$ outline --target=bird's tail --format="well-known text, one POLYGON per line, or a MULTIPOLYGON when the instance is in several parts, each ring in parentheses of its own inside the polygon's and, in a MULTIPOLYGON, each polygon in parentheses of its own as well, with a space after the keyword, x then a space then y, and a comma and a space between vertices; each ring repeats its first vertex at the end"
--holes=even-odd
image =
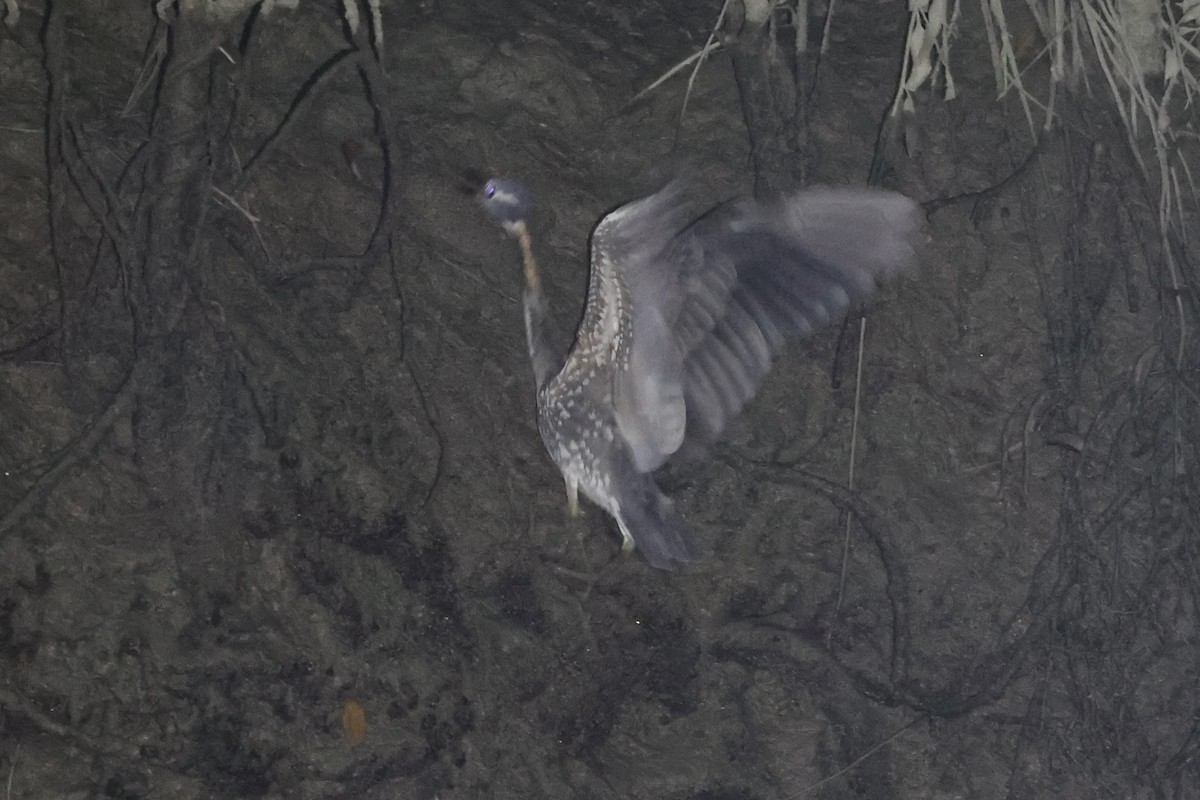
POLYGON ((678 564, 692 561, 692 556, 687 543, 688 533, 686 525, 680 515, 675 511, 673 502, 661 492, 652 477, 648 474, 630 471, 619 494, 620 504, 617 519, 623 533, 631 537, 637 548, 652 566, 662 569, 672 569, 678 564))

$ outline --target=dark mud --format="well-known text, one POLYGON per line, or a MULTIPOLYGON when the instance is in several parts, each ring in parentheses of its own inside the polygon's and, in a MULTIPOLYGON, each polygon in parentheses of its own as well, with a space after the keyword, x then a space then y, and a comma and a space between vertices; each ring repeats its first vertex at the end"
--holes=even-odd
POLYGON ((699 74, 680 128, 681 78, 629 106, 633 94, 703 44, 720 4, 404 3, 386 9, 383 69, 330 3, 202 24, 194 13, 167 30, 143 4, 114 2, 101 15, 71 4, 27 7, 0 39, 0 696, 0 798, 80 798, 1013 798, 1198 797, 1197 399, 1171 362, 1179 318, 1165 284, 1148 201, 1115 127, 1097 100, 1068 101, 1066 129, 1034 145, 1017 105, 995 101, 981 29, 966 11, 957 101, 927 97, 904 141, 884 121, 901 55, 906 11, 900 3, 839 5, 823 63, 763 62, 763 48, 714 56, 699 74), (583 298, 586 235, 600 213, 650 187, 670 164, 719 198, 794 182, 862 183, 873 176, 927 204, 930 231, 920 273, 885 290, 867 320, 853 492, 847 491, 859 321, 791 348, 712 457, 663 475, 705 557, 684 571, 664 574, 618 552, 619 538, 599 510, 568 518, 560 481, 537 436, 522 329, 517 253, 457 189, 465 166, 524 178, 540 198, 535 234, 564 345, 583 298), (797 107, 767 108, 782 74, 817 81, 797 107))

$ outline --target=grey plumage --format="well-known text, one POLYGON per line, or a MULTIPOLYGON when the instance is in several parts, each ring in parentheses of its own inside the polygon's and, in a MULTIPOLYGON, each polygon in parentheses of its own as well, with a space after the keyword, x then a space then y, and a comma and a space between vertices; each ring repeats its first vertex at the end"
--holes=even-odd
POLYGON ((627 550, 636 544, 653 566, 665 568, 690 560, 685 524, 650 476, 690 439, 712 441, 752 397, 785 342, 841 318, 847 308, 868 298, 881 280, 913 266, 920 215, 914 202, 896 193, 864 188, 802 190, 774 204, 740 200, 724 204, 692 221, 680 183, 617 209, 602 219, 592 234, 590 279, 584 313, 571 350, 563 359, 545 340, 545 303, 525 221, 531 201, 530 193, 515 181, 492 179, 477 195, 485 210, 520 242, 525 263, 527 336, 538 385, 538 424, 546 448, 563 474, 573 510, 578 489, 617 520, 627 550))

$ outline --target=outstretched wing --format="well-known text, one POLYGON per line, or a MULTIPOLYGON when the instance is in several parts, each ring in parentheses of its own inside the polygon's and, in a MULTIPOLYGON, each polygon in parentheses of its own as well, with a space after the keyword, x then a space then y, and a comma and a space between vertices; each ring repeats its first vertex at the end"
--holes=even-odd
POLYGON ((850 306, 865 301, 883 279, 915 265, 920 216, 918 207, 903 195, 870 189, 809 189, 769 207, 744 201, 720 208, 691 227, 663 254, 663 262, 678 271, 685 299, 673 326, 676 348, 684 354, 682 385, 687 408, 689 433, 708 438, 715 438, 753 395, 788 337, 803 336, 842 317, 850 306))
POLYGON ((591 269, 587 307, 576 343, 604 342, 614 365, 613 402, 618 426, 639 471, 647 472, 659 453, 673 453, 683 442, 687 421, 683 379, 684 352, 676 347, 673 326, 681 308, 677 273, 662 267, 661 258, 692 219, 679 182, 672 182, 655 194, 621 207, 606 216, 593 231, 591 243, 591 269))
POLYGON ((628 303, 627 314, 632 323, 624 369, 616 370, 613 387, 617 421, 638 469, 647 472, 660 466, 681 446, 685 435, 714 439, 754 394, 788 337, 802 336, 841 317, 851 305, 867 299, 882 279, 913 266, 920 221, 919 207, 901 194, 865 188, 812 188, 770 205, 743 200, 720 206, 681 230, 680 217, 686 213, 676 186, 621 209, 604 219, 593 238, 593 271, 598 262, 614 265, 628 303))

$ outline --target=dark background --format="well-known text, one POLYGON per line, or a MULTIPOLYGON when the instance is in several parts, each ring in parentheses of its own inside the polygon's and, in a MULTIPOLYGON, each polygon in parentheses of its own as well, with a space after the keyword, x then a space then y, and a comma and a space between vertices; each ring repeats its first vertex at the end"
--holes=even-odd
MULTIPOLYGON (((1127 135, 1093 58, 1080 79, 1056 86, 1055 124, 1030 126, 1015 91, 998 100, 981 12, 964 4, 951 64, 958 98, 926 84, 904 119, 888 117, 905 50, 908 10, 898 1, 836 4, 826 53, 795 56, 791 19, 757 31, 731 3, 719 51, 700 69, 680 124, 685 76, 630 104, 636 93, 703 45, 721 7, 715 2, 398 2, 384 7, 383 52, 372 46, 366 6, 353 32, 335 2, 253 14, 234 3, 186 3, 158 19, 145 2, 27 4, 0 39, 0 799, 33 798, 1163 798, 1200 797, 1200 658, 1195 253, 1160 221, 1154 152, 1127 135), (584 295, 587 235, 596 218, 675 168, 718 199, 810 183, 879 183, 923 202, 929 221, 920 271, 884 289, 866 323, 853 491, 848 491, 859 321, 791 347, 711 458, 662 475, 704 557, 674 574, 618 554, 619 538, 598 509, 568 518, 560 479, 538 440, 522 327, 518 252, 458 188, 465 167, 522 178, 536 193, 535 241, 564 346, 584 295)), ((1050 95, 1043 37, 1021 3, 1004 4, 1027 91, 1044 103, 1050 95)), ((1172 125, 1195 131, 1194 110, 1176 100, 1172 125)), ((826 8, 813 8, 812 37, 819 40, 826 8)))

